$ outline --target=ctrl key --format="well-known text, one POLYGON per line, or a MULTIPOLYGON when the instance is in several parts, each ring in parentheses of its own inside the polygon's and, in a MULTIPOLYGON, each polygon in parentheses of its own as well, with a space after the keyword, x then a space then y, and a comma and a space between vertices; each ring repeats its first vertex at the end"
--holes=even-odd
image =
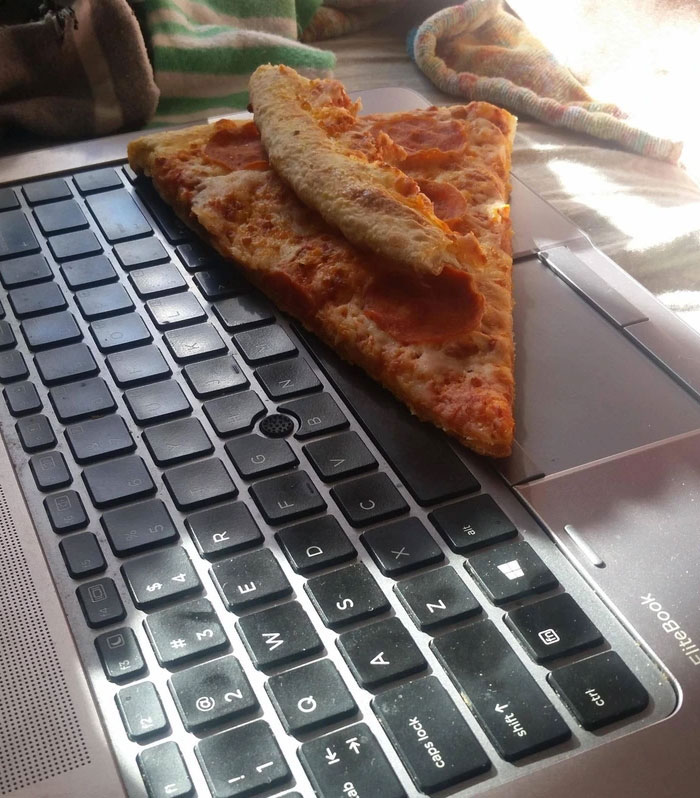
POLYGON ((176 743, 169 741, 146 749, 137 756, 137 763, 142 776, 149 798, 188 798, 194 794, 194 788, 179 749, 176 743))

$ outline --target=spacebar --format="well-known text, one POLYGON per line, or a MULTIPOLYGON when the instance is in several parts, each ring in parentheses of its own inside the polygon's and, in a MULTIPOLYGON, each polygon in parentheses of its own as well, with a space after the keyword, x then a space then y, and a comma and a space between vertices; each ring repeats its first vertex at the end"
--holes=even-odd
POLYGON ((452 449, 445 435, 438 430, 418 420, 386 390, 372 381, 361 371, 343 361, 314 336, 296 324, 295 331, 304 341, 335 388, 344 398, 353 412, 419 504, 426 505, 475 491, 481 486, 452 449))

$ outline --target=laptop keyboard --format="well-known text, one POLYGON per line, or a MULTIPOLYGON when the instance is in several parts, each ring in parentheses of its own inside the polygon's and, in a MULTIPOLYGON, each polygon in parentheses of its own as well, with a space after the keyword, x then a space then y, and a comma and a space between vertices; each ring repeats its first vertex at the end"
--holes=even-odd
POLYGON ((582 589, 569 564, 548 547, 542 534, 528 540, 504 507, 505 485, 488 491, 474 472, 489 468, 475 457, 469 469, 441 433, 419 422, 310 335, 287 321, 233 269, 192 235, 146 183, 125 168, 111 167, 0 189, 0 279, 5 289, 0 319, 0 380, 12 453, 51 564, 73 583, 63 598, 88 664, 96 653, 103 672, 95 691, 117 709, 122 728, 112 730, 117 749, 132 741, 126 773, 139 773, 143 787, 127 779, 134 793, 163 798, 210 794, 218 798, 276 794, 294 787, 310 795, 297 767, 300 763, 317 796, 400 796, 466 790, 498 777, 517 778, 506 766, 538 752, 554 757, 605 738, 589 739, 581 729, 600 729, 647 710, 654 671, 650 664, 629 666, 569 592, 582 589))

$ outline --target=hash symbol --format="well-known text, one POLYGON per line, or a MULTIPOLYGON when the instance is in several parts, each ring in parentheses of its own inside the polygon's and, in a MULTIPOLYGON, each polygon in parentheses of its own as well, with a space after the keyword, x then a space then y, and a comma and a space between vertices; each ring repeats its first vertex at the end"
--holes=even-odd
POLYGON ((171 648, 176 649, 180 649, 185 648, 187 644, 185 640, 181 638, 175 639, 170 641, 171 648))

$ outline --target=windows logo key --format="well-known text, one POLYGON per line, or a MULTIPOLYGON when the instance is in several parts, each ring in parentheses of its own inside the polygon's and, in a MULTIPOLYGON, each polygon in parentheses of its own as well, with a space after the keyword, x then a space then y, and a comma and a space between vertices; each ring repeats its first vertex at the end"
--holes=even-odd
POLYGON ((524 572, 517 559, 498 565, 498 570, 502 572, 510 581, 515 580, 525 576, 524 572))

